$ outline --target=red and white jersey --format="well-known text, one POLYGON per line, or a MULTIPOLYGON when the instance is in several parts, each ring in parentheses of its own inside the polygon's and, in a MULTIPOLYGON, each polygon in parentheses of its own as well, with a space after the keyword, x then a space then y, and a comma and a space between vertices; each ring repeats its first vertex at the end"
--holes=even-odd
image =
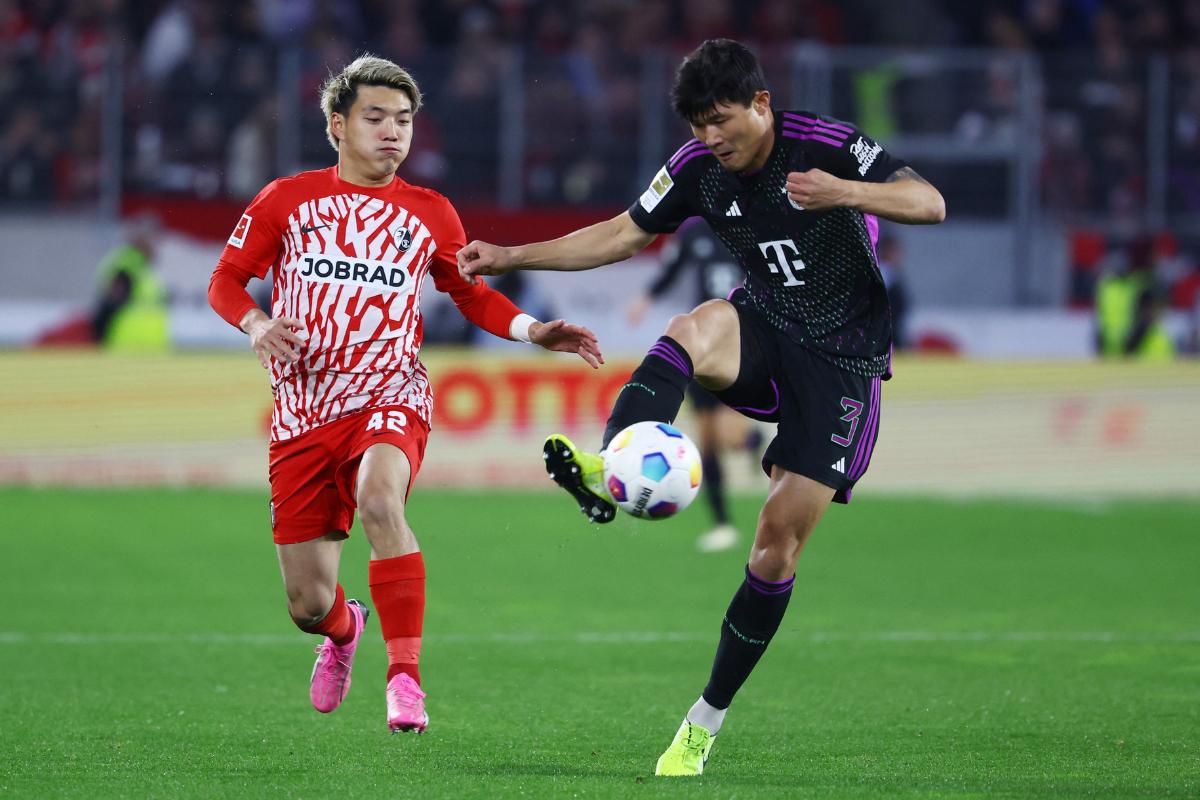
POLYGON ((484 327, 502 336, 518 310, 510 304, 490 302, 496 293, 481 284, 470 284, 457 273, 456 256, 466 239, 458 213, 443 195, 396 178, 386 187, 365 187, 343 181, 334 167, 276 180, 263 189, 245 211, 222 253, 222 260, 262 278, 274 266, 272 316, 302 319, 309 335, 297 361, 288 365, 273 359, 271 371, 276 402, 272 422, 272 440, 282 441, 366 407, 400 405, 410 407, 429 425, 432 400, 426 370, 417 357, 423 330, 420 303, 422 282, 431 272, 438 290, 449 292, 469 319, 468 308, 492 305, 492 317, 505 316, 484 327))

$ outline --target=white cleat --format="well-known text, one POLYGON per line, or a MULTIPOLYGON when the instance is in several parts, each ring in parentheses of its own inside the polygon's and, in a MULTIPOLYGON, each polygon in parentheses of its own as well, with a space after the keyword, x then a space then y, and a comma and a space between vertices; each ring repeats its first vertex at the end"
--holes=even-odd
POLYGON ((719 526, 704 534, 697 539, 697 547, 700 552, 708 553, 719 552, 731 549, 738 543, 740 537, 736 528, 728 523, 719 526))

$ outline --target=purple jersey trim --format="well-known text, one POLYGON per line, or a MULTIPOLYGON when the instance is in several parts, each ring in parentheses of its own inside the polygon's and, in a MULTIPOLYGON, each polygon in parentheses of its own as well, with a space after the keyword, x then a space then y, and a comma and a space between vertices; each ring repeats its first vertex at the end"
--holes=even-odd
POLYGON ((733 407, 734 410, 765 415, 771 415, 778 411, 780 403, 780 397, 778 388, 774 379, 770 379, 770 383, 775 395, 775 404, 769 409, 757 409, 746 406, 742 407, 733 407))
POLYGON ((699 149, 691 151, 678 161, 675 165, 670 168, 671 175, 676 175, 686 163, 695 158, 710 153, 707 147, 702 145, 699 149))
POLYGON ((878 400, 876 403, 876 412, 869 427, 869 430, 864 432, 864 439, 866 445, 862 460, 853 477, 853 480, 857 481, 864 475, 868 468, 872 456, 879 425, 878 400))
POLYGON ((805 123, 818 125, 835 130, 844 132, 848 134, 853 133, 854 129, 848 126, 837 123, 827 122, 813 117, 786 111, 782 112, 785 119, 805 123))
POLYGON ((784 131, 789 132, 812 133, 817 133, 825 135, 835 139, 844 140, 848 138, 848 134, 843 133, 828 129, 815 126, 806 126, 796 123, 785 121, 783 124, 784 131))
POLYGON ((815 134, 798 134, 792 131, 784 130, 783 136, 799 140, 812 140, 821 142, 839 148, 843 146, 846 142, 815 134))
POLYGON ((863 217, 869 236, 873 255, 878 264, 877 246, 879 237, 879 223, 878 219, 875 215, 863 213, 863 217))
POLYGON ((697 146, 703 146, 703 143, 696 139, 692 139, 681 147, 672 155, 668 161, 668 164, 672 164, 684 154, 684 152, 697 146))
POLYGON ((875 381, 871 381, 869 404, 870 408, 866 413, 866 418, 863 422, 863 432, 858 435, 858 444, 854 449, 854 456, 851 460, 850 469, 846 469, 846 477, 854 481, 854 470, 858 470, 858 464, 863 461, 863 453, 866 449, 866 445, 871 437, 871 423, 875 421, 875 381))
POLYGON ((871 397, 870 410, 859 441, 855 456, 846 474, 849 479, 858 480, 865 472, 870 460, 870 456, 874 446, 874 441, 878 428, 880 401, 880 378, 872 378, 871 385, 871 397))
POLYGON ((879 385, 877 377, 871 381, 871 394, 870 409, 861 433, 855 456, 846 475, 854 481, 865 472, 871 450, 873 446, 873 433, 877 428, 879 405, 879 385))
MULTIPOLYGON (((863 214, 864 221, 866 225, 871 243, 872 253, 878 266, 878 257, 877 248, 879 237, 879 220, 875 215, 867 214, 863 214)), ((882 379, 887 380, 891 378, 892 374, 891 366, 894 349, 894 344, 889 344, 889 350, 887 364, 882 379)))

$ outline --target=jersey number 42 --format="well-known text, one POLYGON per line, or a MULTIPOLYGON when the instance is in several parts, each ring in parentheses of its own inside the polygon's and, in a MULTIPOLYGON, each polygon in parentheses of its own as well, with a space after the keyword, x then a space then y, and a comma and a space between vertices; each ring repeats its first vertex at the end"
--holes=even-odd
POLYGON ((396 432, 404 432, 407 422, 407 418, 403 412, 395 410, 391 410, 386 412, 375 412, 370 418, 366 427, 366 431, 375 431, 385 429, 396 432))

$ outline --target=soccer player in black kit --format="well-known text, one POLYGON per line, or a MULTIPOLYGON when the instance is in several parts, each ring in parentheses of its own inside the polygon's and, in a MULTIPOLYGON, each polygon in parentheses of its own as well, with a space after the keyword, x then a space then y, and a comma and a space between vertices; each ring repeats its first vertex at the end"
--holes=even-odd
MULTIPOLYGON (((945 218, 941 193, 851 124, 807 112, 774 109, 758 60, 748 48, 731 40, 708 40, 684 59, 675 76, 671 102, 696 136, 673 154, 628 212, 555 240, 507 249, 474 241, 458 253, 460 273, 469 278, 522 269, 582 270, 626 259, 689 217, 701 215, 733 253, 746 274, 745 284, 726 300, 711 300, 672 320, 618 396, 601 445, 634 421, 673 421, 692 377, 730 406, 750 416, 779 423, 762 461, 770 485, 742 581, 725 615, 710 679, 655 767, 658 775, 700 775, 730 704, 778 629, 790 598, 799 552, 831 502, 848 503, 853 486, 867 470, 880 421, 880 381, 890 376, 891 319, 874 249, 878 217, 909 224, 936 224, 945 218)), ((602 461, 555 434, 547 440, 544 453, 548 471, 594 522, 608 522, 616 512, 599 479, 602 461)))
MULTIPOLYGON (((712 299, 726 299, 743 280, 744 273, 730 252, 700 217, 692 217, 683 223, 662 248, 660 272, 642 295, 630 303, 626 315, 631 324, 637 325, 653 301, 661 297, 686 273, 691 278, 697 305, 712 299)), ((737 415, 722 404, 716 396, 693 380, 688 384, 686 392, 693 409, 703 467, 703 489, 715 526, 697 539, 697 546, 703 552, 720 552, 736 546, 739 535, 731 520, 728 508, 722 453, 731 439, 739 434, 730 423, 737 424, 737 415)), ((757 449, 757 443, 751 438, 759 432, 752 428, 739 444, 751 450, 757 449)))

